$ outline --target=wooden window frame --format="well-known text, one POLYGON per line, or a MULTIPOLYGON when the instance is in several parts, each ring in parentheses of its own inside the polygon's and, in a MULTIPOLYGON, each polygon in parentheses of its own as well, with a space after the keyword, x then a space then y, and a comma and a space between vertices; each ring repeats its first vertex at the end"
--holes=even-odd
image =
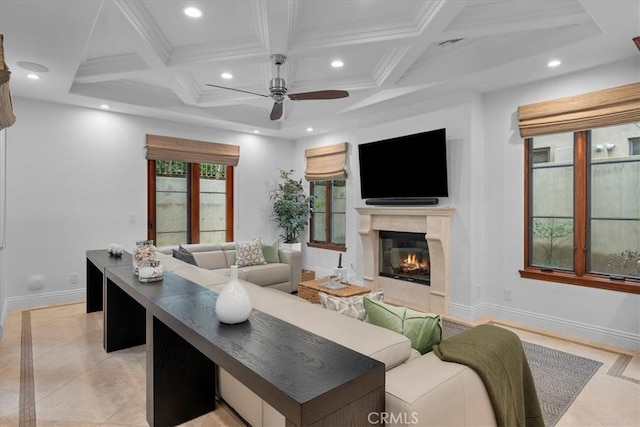
MULTIPOLYGON (((200 165, 196 163, 191 163, 187 162, 187 198, 188 202, 187 207, 187 233, 188 243, 200 243, 200 232, 199 210, 200 202, 199 198, 200 192, 200 165)), ((148 220, 147 229, 147 239, 152 240, 156 240, 156 175, 155 160, 149 159, 147 163, 147 216, 148 220)), ((225 217, 226 221, 225 225, 226 229, 225 239, 228 242, 234 241, 234 197, 233 193, 234 183, 234 167, 227 164, 225 175, 226 214, 225 217)))
POLYGON ((587 273, 587 266, 588 200, 588 196, 589 146, 590 130, 574 132, 574 262, 573 271, 559 270, 549 270, 545 268, 530 266, 530 251, 532 239, 530 216, 532 207, 531 202, 532 148, 533 138, 525 138, 525 160, 524 198, 525 202, 524 211, 524 264, 525 268, 519 271, 521 277, 531 279, 576 285, 637 294, 640 294, 640 280, 628 277, 623 280, 619 280, 604 274, 587 273))
MULTIPOLYGON (((306 246, 311 247, 325 249, 342 252, 346 252, 346 243, 342 245, 331 242, 331 234, 333 225, 332 222, 332 206, 333 180, 329 179, 323 181, 326 188, 326 199, 325 226, 325 240, 323 241, 313 240, 314 220, 314 215, 311 216, 309 228, 309 240, 306 246)), ((314 191, 316 185, 318 185, 318 181, 310 181, 310 194, 315 194, 314 191)))

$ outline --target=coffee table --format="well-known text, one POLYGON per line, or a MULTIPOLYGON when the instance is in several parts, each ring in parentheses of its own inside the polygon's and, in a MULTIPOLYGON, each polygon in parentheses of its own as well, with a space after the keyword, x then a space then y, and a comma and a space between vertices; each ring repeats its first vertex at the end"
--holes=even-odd
POLYGON ((339 289, 331 289, 320 286, 328 281, 328 277, 324 277, 317 279, 301 282, 298 285, 298 296, 311 302, 316 304, 320 303, 318 292, 323 292, 329 295, 340 297, 347 297, 366 294, 372 290, 365 287, 345 283, 346 287, 339 289))

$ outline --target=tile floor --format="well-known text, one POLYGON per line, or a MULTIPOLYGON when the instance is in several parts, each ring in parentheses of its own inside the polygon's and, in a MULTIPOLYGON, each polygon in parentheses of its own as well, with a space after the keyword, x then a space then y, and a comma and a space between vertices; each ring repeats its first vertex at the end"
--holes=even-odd
MULTIPOLYGON (((29 394, 20 396, 21 340, 23 333, 23 316, 30 316, 31 324, 35 413, 23 410, 23 419, 34 418, 24 426, 116 426, 146 426, 145 411, 145 354, 143 346, 106 354, 102 346, 102 312, 86 314, 84 302, 8 313, 4 335, 0 343, 0 426, 18 426, 21 403, 23 408, 29 406, 29 394)), ((589 382, 559 422, 557 427, 574 426, 640 426, 640 354, 607 347, 599 347, 588 343, 565 340, 540 331, 533 331, 514 325, 499 324, 516 332, 523 340, 600 361, 604 364, 589 382), (630 362, 614 375, 608 373, 622 352, 630 362)), ((224 404, 220 409, 191 421, 185 426, 241 426, 242 422, 224 404)), ((28 382, 22 389, 29 389, 28 382)))

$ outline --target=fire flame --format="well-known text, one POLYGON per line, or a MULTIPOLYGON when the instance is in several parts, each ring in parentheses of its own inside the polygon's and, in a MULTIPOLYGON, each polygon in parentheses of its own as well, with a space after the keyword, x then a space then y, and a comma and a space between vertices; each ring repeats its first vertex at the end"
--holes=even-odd
POLYGON ((418 270, 428 270, 429 267, 429 263, 425 261, 423 262, 419 262, 417 255, 412 253, 408 253, 406 258, 402 260, 401 265, 403 271, 408 272, 418 270))

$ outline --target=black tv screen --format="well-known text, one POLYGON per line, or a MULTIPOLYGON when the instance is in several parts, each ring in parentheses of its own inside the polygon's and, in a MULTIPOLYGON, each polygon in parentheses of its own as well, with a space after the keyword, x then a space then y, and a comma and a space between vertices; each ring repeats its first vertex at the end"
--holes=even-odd
POLYGON ((444 128, 435 130, 392 138, 358 145, 361 195, 362 199, 404 199, 448 197, 448 187, 446 141, 446 130, 444 128))

